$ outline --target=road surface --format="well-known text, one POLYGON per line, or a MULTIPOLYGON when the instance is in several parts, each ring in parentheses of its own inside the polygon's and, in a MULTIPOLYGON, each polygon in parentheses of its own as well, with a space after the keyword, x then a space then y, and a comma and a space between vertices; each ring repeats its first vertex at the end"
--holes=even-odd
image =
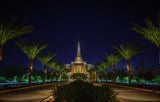
MULTIPOLYGON (((130 87, 117 85, 111 85, 111 86, 115 92, 116 93, 118 93, 117 97, 123 102, 160 102, 160 92, 153 92, 155 91, 145 89, 137 88, 130 87)), ((99 85, 101 85, 100 83, 99 85)))
POLYGON ((115 92, 119 93, 118 96, 118 97, 124 101, 125 102, 160 102, 160 93, 156 93, 152 91, 147 91, 139 89, 132 88, 122 87, 114 86, 113 88, 115 92))
MULTIPOLYGON (((47 97, 52 94, 50 88, 54 85, 46 85, 44 86, 40 86, 31 88, 23 89, 15 91, 11 91, 3 93, 0 93, 0 102, 39 102, 43 99, 47 97)), ((116 86, 112 86, 112 87, 116 93, 118 93, 117 97, 123 102, 160 102, 160 93, 157 93, 150 91, 143 90, 139 89, 124 87, 116 86)), ((97 85, 101 85, 102 84, 98 84, 94 83, 97 85)))
POLYGON ((6 92, 2 93, 0 93, 0 102, 39 102, 43 99, 47 97, 52 94, 51 91, 51 87, 55 84, 51 84, 49 85, 40 85, 42 86, 35 87, 24 89, 13 91, 6 92))

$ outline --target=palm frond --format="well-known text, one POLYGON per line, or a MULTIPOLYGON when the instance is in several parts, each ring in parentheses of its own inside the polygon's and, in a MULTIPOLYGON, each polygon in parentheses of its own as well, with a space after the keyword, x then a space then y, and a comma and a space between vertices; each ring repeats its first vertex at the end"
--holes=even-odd
POLYGON ((56 62, 52 60, 48 62, 47 65, 48 67, 52 69, 53 68, 55 67, 56 63, 56 62))
POLYGON ((37 43, 33 42, 30 43, 28 40, 22 40, 22 39, 18 42, 17 40, 16 45, 16 46, 27 55, 29 59, 34 59, 37 54, 42 50, 47 47, 48 44, 44 44, 40 46, 40 42, 37 43))
POLYGON ((113 65, 115 65, 123 58, 121 56, 117 55, 110 54, 112 55, 109 56, 105 58, 113 65))
POLYGON ((43 53, 42 53, 36 56, 37 58, 42 64, 47 65, 48 62, 55 56, 56 56, 56 53, 51 54, 51 52, 47 53, 49 54, 43 53))
POLYGON ((119 48, 115 46, 112 47, 121 55, 126 59, 128 60, 132 58, 131 57, 137 54, 138 53, 143 51, 144 47, 143 45, 135 46, 135 44, 133 43, 129 44, 129 43, 124 44, 122 45, 123 44, 118 45, 121 47, 119 48))
POLYGON ((55 62, 56 63, 54 69, 56 70, 60 70, 63 66, 62 62, 60 61, 58 60, 60 59, 56 59, 55 62))
POLYGON ((96 64, 95 62, 95 66, 98 70, 103 71, 104 67, 103 65, 104 63, 98 60, 96 64))
POLYGON ((152 23, 149 19, 150 18, 146 18, 145 21, 147 27, 144 27, 135 23, 131 23, 135 26, 132 27, 132 31, 133 30, 138 33, 143 35, 143 39, 144 38, 150 41, 154 44, 159 48, 160 46, 160 31, 159 26, 157 26, 153 24, 152 23))
POLYGON ((25 22, 22 22, 16 23, 17 19, 17 17, 13 17, 13 18, 8 21, 9 22, 4 21, 0 22, 0 43, 2 46, 9 40, 19 36, 23 34, 29 33, 33 31, 33 27, 29 25, 25 25, 24 26, 25 22))

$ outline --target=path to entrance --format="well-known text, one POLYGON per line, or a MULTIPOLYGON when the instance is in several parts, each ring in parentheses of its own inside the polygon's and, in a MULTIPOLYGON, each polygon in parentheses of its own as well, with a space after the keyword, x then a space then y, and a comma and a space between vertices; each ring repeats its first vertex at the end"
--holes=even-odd
POLYGON ((51 95, 52 94, 51 92, 51 88, 56 84, 54 83, 51 84, 43 85, 35 87, 28 88, 24 89, 17 90, 1 93, 0 94, 0 102, 39 102, 45 98, 51 95))
MULTIPOLYGON (((23 89, 15 91, 11 91, 2 93, 0 93, 0 102, 39 102, 43 99, 47 97, 52 94, 50 89, 53 85, 53 84, 51 85, 44 85, 31 88, 23 89)), ((151 91, 147 91, 138 89, 125 87, 115 86, 112 85, 113 88, 115 92, 119 93, 118 96, 119 99, 123 101, 121 102, 160 102, 160 93, 156 93, 151 91)), ((98 84, 94 83, 97 85, 101 85, 101 83, 98 84)))
POLYGON ((125 102, 160 102, 160 93, 156 93, 152 91, 147 91, 139 89, 125 87, 113 86, 114 90, 115 91, 119 93, 118 96, 119 98, 125 102))
MULTIPOLYGON (((134 88, 125 86, 113 85, 111 85, 111 86, 116 93, 118 93, 117 97, 123 102, 160 102, 160 92, 154 92, 150 90, 142 89, 138 88, 134 88)), ((94 83, 96 84, 94 85, 102 85, 100 84, 94 83)))

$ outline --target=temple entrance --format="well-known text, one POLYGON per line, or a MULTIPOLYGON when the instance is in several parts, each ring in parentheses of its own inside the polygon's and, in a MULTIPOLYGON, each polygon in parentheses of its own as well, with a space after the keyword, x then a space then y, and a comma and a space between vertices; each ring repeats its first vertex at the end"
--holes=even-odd
POLYGON ((70 77, 73 79, 77 79, 86 80, 87 79, 87 75, 83 73, 75 73, 70 77))

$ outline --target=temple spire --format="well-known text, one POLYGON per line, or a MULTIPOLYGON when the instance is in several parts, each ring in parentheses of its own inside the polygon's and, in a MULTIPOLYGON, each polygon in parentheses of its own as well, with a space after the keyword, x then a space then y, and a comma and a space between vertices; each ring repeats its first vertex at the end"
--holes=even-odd
POLYGON ((78 42, 77 55, 75 59, 75 61, 82 62, 80 61, 84 61, 83 60, 81 56, 80 47, 80 41, 78 41, 78 42))
POLYGON ((78 41, 78 42, 77 55, 79 57, 81 57, 80 46, 80 41, 78 41))

